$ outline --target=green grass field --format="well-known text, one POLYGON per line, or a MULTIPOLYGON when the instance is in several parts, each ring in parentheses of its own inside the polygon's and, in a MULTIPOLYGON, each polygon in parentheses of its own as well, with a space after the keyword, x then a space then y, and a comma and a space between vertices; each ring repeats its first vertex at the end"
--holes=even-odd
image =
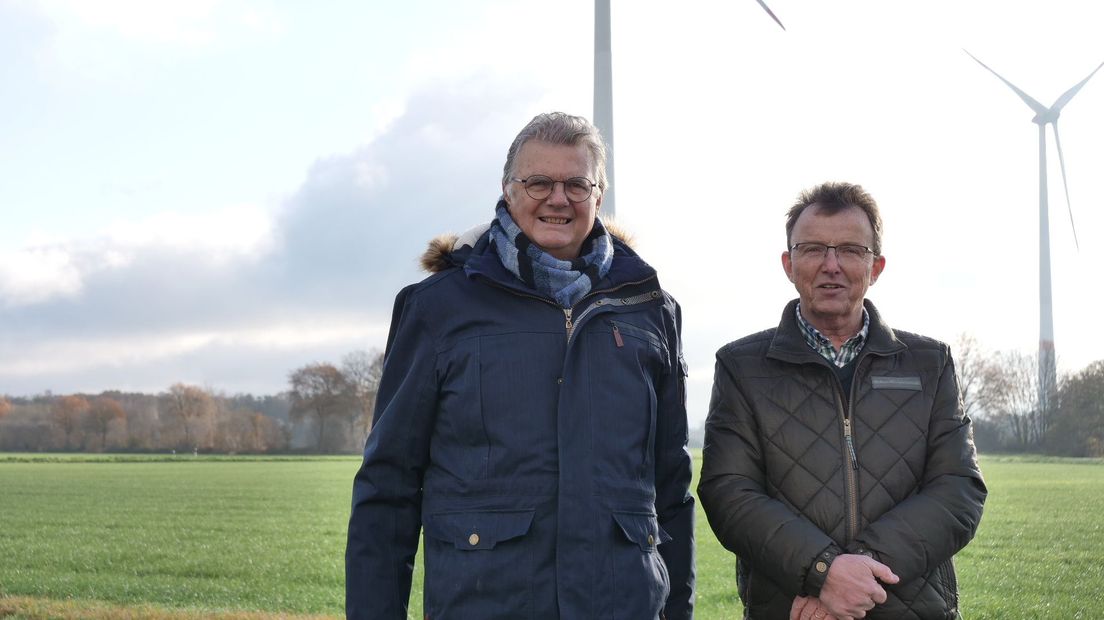
MULTIPOLYGON (((359 463, 356 458, 278 459, 180 457, 170 458, 0 455, 0 618, 198 618, 225 612, 228 618, 259 618, 303 615, 340 617, 343 603, 343 552, 351 479, 359 463)), ((981 461, 991 492, 978 538, 957 557, 966 619, 1047 618, 1100 618, 1099 593, 1104 579, 1104 462, 991 457, 981 461)), ((698 619, 738 618, 742 611, 733 584, 733 557, 720 547, 698 511, 698 619)), ((420 593, 413 596, 410 618, 421 618, 420 593)))

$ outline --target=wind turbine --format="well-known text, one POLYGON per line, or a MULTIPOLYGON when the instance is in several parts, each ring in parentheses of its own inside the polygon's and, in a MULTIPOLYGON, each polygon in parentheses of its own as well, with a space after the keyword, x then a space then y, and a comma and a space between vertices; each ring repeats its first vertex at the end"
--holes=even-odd
MULTIPOLYGON (((593 114, 594 123, 606 141, 607 149, 607 177, 610 188, 603 194, 603 210, 607 216, 615 217, 614 182, 614 142, 612 100, 612 65, 610 25, 610 0, 595 0, 595 13, 594 64, 593 77, 594 81, 593 114)), ((759 4, 784 31, 785 27, 765 3, 765 0, 756 0, 759 4)))
POLYGON ((1038 126, 1039 172, 1039 242, 1040 261, 1039 276, 1040 321, 1038 406, 1041 412, 1049 409, 1057 384, 1056 361, 1053 338, 1053 313, 1052 308, 1048 197, 1045 127, 1048 123, 1052 125, 1056 144, 1069 216, 1076 246, 1079 248, 1069 197, 1067 181, 1057 122, 1062 109, 1104 64, 1103 62, 1085 78, 1064 93, 1048 108, 1027 94, 964 49, 968 55, 1012 89, 1036 114, 1032 120, 1038 126))

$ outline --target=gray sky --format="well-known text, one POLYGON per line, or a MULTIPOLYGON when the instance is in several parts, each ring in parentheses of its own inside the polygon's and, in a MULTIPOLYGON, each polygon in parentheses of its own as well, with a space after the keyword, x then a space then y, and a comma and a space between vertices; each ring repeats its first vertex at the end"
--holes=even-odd
MULTIPOLYGON (((430 237, 491 219, 507 144, 533 113, 554 109, 591 116, 592 3, 513 1, 304 4, 255 0, 190 0, 186 2, 0 0, 0 295, 0 394, 117 390, 157 392, 180 380, 234 393, 284 390, 290 369, 382 344, 397 288, 421 277, 415 261, 430 237)), ((614 1, 612 6, 618 216, 684 309, 692 420, 704 419, 715 349, 732 339, 776 324, 783 304, 795 294, 780 268, 784 212, 801 188, 832 178, 862 183, 880 202, 886 222, 886 271, 869 294, 893 326, 949 340, 967 331, 991 349, 1035 350, 1038 337, 1038 152, 1032 113, 1012 92, 963 53, 964 47, 1046 105, 1104 61, 1100 32, 1104 8, 1085 2, 933 2, 921 3, 770 1, 789 30, 782 32, 752 0, 614 1)), ((1099 282, 1104 259, 1104 200, 1094 186, 1104 163, 1104 75, 1097 75, 1063 111, 1060 127, 1081 251, 1075 251, 1051 137, 1051 215, 1056 343, 1060 371, 1080 368, 1102 355, 1094 326, 1104 299, 1099 282)))

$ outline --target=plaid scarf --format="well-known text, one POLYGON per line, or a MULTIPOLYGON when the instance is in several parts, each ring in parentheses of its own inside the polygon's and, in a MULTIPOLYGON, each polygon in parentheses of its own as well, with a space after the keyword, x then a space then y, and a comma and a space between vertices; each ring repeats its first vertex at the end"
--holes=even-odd
POLYGON ((600 220, 596 218, 592 230, 583 243, 583 253, 577 258, 569 261, 558 259, 543 251, 524 234, 509 214, 506 202, 501 199, 496 206, 496 219, 491 223, 490 234, 499 257, 503 265, 531 289, 555 300, 562 308, 570 308, 592 290, 596 283, 609 272, 613 256, 612 240, 600 220))

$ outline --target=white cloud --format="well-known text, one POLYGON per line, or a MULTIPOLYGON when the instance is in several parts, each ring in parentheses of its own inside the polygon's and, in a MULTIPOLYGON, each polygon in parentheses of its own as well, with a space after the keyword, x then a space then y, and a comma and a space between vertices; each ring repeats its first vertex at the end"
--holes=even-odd
POLYGON ((138 220, 118 220, 105 229, 103 236, 111 246, 128 250, 153 247, 197 253, 216 260, 224 260, 230 257, 257 257, 271 249, 274 221, 269 213, 256 205, 241 205, 204 213, 185 214, 174 212, 163 212, 138 220))
POLYGON ((386 336, 386 325, 371 321, 369 317, 352 315, 279 322, 241 327, 205 330, 178 329, 151 333, 137 333, 111 337, 67 338, 63 340, 41 341, 16 351, 5 351, 0 362, 0 376, 27 377, 73 373, 107 367, 127 367, 154 364, 207 349, 228 349, 251 350, 258 356, 264 352, 287 351, 332 344, 352 350, 356 343, 379 340, 386 336))
POLYGON ((68 297, 77 294, 81 288, 81 276, 70 252, 63 247, 43 247, 39 246, 21 249, 0 254, 0 304, 7 306, 15 306, 39 303, 59 297, 68 297))

